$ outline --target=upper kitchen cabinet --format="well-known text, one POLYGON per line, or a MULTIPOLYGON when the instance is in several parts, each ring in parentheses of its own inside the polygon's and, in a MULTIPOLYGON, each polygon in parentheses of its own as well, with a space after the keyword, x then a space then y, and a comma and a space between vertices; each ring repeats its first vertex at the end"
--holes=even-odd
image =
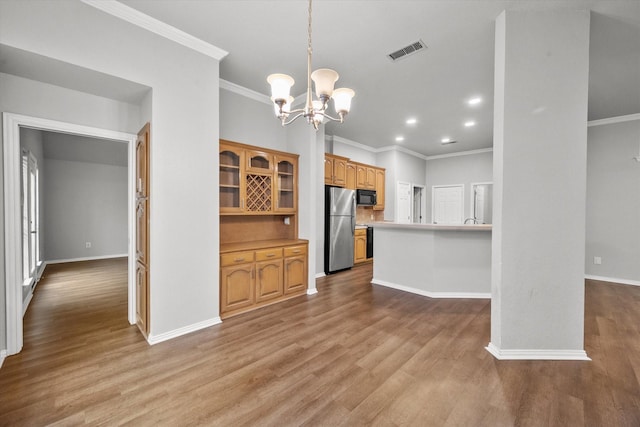
POLYGON ((294 196, 297 194, 297 182, 296 175, 298 160, 297 156, 277 154, 275 157, 276 174, 276 201, 275 212, 295 212, 297 209, 297 197, 294 196))
POLYGON ((345 188, 355 190, 356 188, 356 166, 354 163, 348 162, 346 166, 346 175, 345 188))
POLYGON ((375 189, 375 178, 376 180, 375 172, 375 168, 367 165, 361 164, 356 164, 356 189, 375 189))
POLYGON ((220 213, 241 213, 244 209, 244 200, 245 196, 244 185, 244 150, 236 146, 220 142, 219 166, 220 170, 219 181, 219 187, 220 213))
POLYGON ((324 174, 325 178, 324 181, 326 185, 331 185, 344 187, 346 183, 346 179, 348 158, 325 153, 324 174))
POLYGON ((287 213, 295 213, 297 208, 297 178, 298 156, 294 154, 284 153, 229 141, 220 140, 220 214, 225 215, 253 215, 287 213))
POLYGON ((375 170, 375 181, 376 201, 376 205, 372 208, 375 210, 384 210, 385 204, 385 169, 377 168, 375 170))

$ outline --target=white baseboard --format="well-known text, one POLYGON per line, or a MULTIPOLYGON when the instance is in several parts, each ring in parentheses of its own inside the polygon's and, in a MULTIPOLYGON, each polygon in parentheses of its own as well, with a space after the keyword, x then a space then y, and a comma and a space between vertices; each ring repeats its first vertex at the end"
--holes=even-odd
POLYGON ((613 278, 600 276, 590 275, 585 275, 585 279, 600 281, 610 282, 612 283, 629 285, 636 286, 640 286, 640 281, 625 279, 613 278))
POLYGON ((64 263, 84 261, 98 260, 105 259, 119 258, 128 257, 128 254, 114 254, 110 255, 105 255, 88 257, 72 258, 68 259, 48 260, 43 263, 47 264, 51 264, 64 263))
POLYGON ((482 299, 491 299, 491 293, 454 292, 432 292, 405 286, 373 278, 371 283, 374 284, 391 288, 432 298, 459 298, 482 299))
POLYGON ((33 292, 34 291, 30 290, 28 295, 26 301, 23 301, 23 308, 22 315, 24 318, 24 316, 33 297, 33 292))
POLYGON ((490 343, 484 348, 498 360, 577 360, 588 361, 592 360, 589 358, 584 350, 549 350, 527 349, 511 349, 507 350, 501 349, 490 343))
POLYGON ((7 350, 0 350, 0 369, 2 366, 4 361, 7 356, 7 350))
POLYGON ((194 324, 190 325, 177 329, 164 333, 157 335, 149 335, 147 340, 150 345, 154 345, 171 339, 197 331, 208 327, 222 323, 220 316, 194 324))
POLYGON ((321 278, 326 276, 327 275, 323 272, 319 273, 318 272, 315 276, 316 279, 321 278))
POLYGON ((318 293, 317 288, 309 288, 307 291, 307 295, 314 295, 318 293))

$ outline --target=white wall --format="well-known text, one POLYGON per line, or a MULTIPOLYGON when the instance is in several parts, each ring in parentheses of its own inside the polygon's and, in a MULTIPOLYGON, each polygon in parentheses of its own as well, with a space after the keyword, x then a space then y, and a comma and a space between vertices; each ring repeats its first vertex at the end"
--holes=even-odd
POLYGON ((593 126, 588 129, 586 233, 585 270, 587 275, 640 282, 640 263, 638 259, 640 251, 640 164, 631 158, 640 155, 640 120, 619 123, 593 126), (602 265, 594 265, 594 256, 602 257, 602 265))
POLYGON ((225 89, 220 89, 220 138, 227 140, 283 151, 287 151, 287 128, 283 127, 275 116, 272 106, 225 89))
MULTIPOLYGON (((150 194, 150 340, 165 339, 183 331, 213 323, 219 315, 219 228, 217 220, 219 204, 216 191, 202 192, 202 184, 214 189, 218 187, 219 89, 219 62, 77 1, 63 0, 54 2, 0 1, 0 43, 141 84, 152 88, 151 110, 146 104, 144 112, 151 111, 150 194)), ((59 103, 57 99, 44 99, 40 93, 22 94, 20 104, 25 114, 137 133, 142 124, 138 117, 132 119, 125 110, 118 112, 118 119, 134 126, 100 126, 95 122, 104 122, 98 111, 77 104, 59 103), (41 103, 58 104, 42 112, 41 103)), ((1 99, 14 88, 2 87, 1 99)))
POLYGON ((426 160, 426 214, 427 222, 431 222, 432 214, 432 186, 437 185, 451 185, 464 184, 464 218, 473 217, 472 211, 473 207, 470 204, 470 199, 471 183, 484 182, 491 182, 493 179, 493 152, 463 155, 426 160))
POLYGON ((127 179, 128 167, 73 161, 46 159, 46 177, 43 190, 44 196, 44 206, 46 210, 45 223, 46 236, 44 250, 45 261, 70 260, 91 257, 120 256, 128 254, 128 225, 127 208, 128 204, 127 179), (86 242, 91 242, 91 248, 84 247, 86 242))

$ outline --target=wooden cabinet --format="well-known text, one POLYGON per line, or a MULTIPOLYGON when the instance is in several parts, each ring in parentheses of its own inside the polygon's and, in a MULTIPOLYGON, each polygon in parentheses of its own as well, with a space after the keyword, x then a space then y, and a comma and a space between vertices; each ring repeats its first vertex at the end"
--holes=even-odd
POLYGON ((361 164, 356 164, 356 189, 375 189, 375 168, 367 165, 361 164))
POLYGON ((330 154, 325 154, 324 166, 325 176, 324 181, 326 185, 331 185, 344 187, 346 183, 347 165, 348 159, 343 157, 330 154))
POLYGON ((376 205, 372 208, 375 210, 384 210, 385 204, 385 169, 375 168, 375 188, 377 200, 376 201, 376 205))
POLYGON ((136 323, 143 334, 148 337, 150 328, 150 310, 149 306, 150 296, 149 270, 150 266, 149 247, 149 229, 150 221, 149 208, 150 204, 149 177, 150 124, 148 122, 140 131, 137 136, 136 149, 136 262, 136 323))
POLYGON ((220 215, 244 214, 255 215, 281 213, 295 213, 297 209, 297 182, 298 156, 294 154, 284 153, 229 141, 220 140, 220 168, 219 189, 220 215))
POLYGON ((367 260, 366 254, 367 238, 366 233, 367 229, 356 229, 354 233, 354 264, 360 263, 367 260))
POLYGON ((345 188, 354 190, 357 188, 356 185, 356 166, 354 163, 348 162, 346 165, 346 175, 345 188))
MULTIPOLYGON (((287 241, 266 243, 262 247, 249 250, 241 250, 221 253, 220 302, 220 311, 222 319, 286 299, 304 294, 308 286, 308 280, 307 241, 299 240, 296 244, 290 245, 287 241)), ((252 247, 252 242, 236 244, 240 247, 252 247)), ((253 246, 262 244, 256 242, 253 246)))

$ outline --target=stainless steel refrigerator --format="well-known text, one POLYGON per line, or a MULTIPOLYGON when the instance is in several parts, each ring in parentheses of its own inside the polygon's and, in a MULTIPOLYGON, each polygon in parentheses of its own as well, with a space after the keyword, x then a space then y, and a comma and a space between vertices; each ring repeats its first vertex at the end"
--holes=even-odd
POLYGON ((354 247, 354 234, 356 218, 356 197, 355 190, 326 186, 325 191, 325 272, 327 274, 353 267, 354 247))

